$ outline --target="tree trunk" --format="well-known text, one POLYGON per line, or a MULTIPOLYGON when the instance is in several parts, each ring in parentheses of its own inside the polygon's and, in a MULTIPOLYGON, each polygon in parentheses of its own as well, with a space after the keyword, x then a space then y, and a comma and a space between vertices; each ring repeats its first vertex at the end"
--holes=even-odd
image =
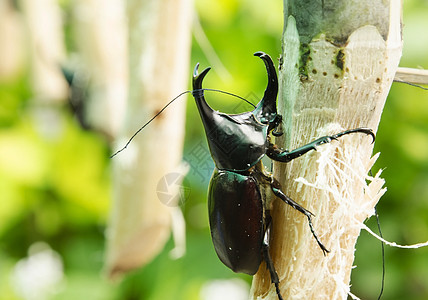
POLYGON ((89 78, 89 99, 85 99, 84 118, 88 120, 90 126, 102 132, 110 139, 116 138, 124 122, 128 88, 128 55, 127 28, 124 4, 122 0, 78 0, 73 2, 73 9, 74 21, 73 32, 82 60, 82 66, 78 66, 85 71, 77 70, 75 75, 79 84, 84 88, 88 78, 79 78, 80 72, 89 78))
MULTIPOLYGON (((284 29, 282 63, 279 68, 280 91, 278 106, 284 120, 283 128, 284 134, 276 143, 287 149, 295 149, 321 136, 359 127, 368 127, 377 130, 384 104, 398 66, 402 48, 401 29, 401 0, 395 0, 339 0, 322 1, 284 0, 284 29)), ((324 256, 311 234, 305 216, 276 199, 272 212, 273 232, 270 243, 272 256, 280 281, 280 289, 284 299, 346 299, 350 291, 350 277, 354 256, 356 242, 365 219, 374 214, 374 207, 386 189, 382 188, 384 181, 377 174, 373 177, 367 175, 378 156, 371 157, 373 146, 371 137, 358 133, 345 136, 286 164, 274 163, 274 176, 280 180, 284 193, 315 214, 314 223, 315 231, 331 253, 324 256)), ((270 275, 263 263, 253 281, 252 291, 253 299, 277 299, 274 286, 270 282, 270 275)))
MULTIPOLYGON (((127 149, 113 159, 114 166, 113 207, 108 231, 107 272, 113 276, 141 266, 148 262, 161 251, 171 232, 171 207, 178 203, 162 203, 157 192, 158 185, 164 176, 172 172, 181 163, 184 127, 185 101, 177 101, 136 137, 127 149)), ((129 79, 130 85, 125 128, 120 136, 117 148, 122 147, 135 131, 164 107, 167 102, 186 89, 189 76, 191 9, 191 0, 151 0, 147 1, 127 0, 127 11, 129 34, 129 79)), ((164 191, 172 196, 178 192, 176 182, 164 191)))
POLYGON ((67 97, 68 89, 67 84, 61 72, 60 67, 65 58, 65 49, 62 28, 62 18, 60 8, 57 1, 49 0, 22 0, 20 3, 27 25, 28 33, 28 38, 26 46, 29 50, 31 68, 31 81, 32 89, 36 103, 42 105, 60 103, 64 101, 67 97))

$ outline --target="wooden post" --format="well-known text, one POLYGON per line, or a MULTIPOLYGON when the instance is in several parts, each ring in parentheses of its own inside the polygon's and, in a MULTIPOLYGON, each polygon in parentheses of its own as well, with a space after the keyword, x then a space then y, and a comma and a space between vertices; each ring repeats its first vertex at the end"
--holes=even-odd
MULTIPOLYGON (((284 0, 284 28, 282 62, 279 73, 280 83, 279 110, 284 119, 283 130, 285 135, 276 142, 288 149, 297 148, 321 136, 359 127, 368 127, 377 130, 384 104, 400 60, 402 46, 401 31, 401 0, 361 0, 357 1, 327 0, 284 0)), ((339 139, 287 164, 274 164, 274 176, 281 181, 283 192, 315 214, 314 227, 319 237, 331 252, 325 257, 312 236, 306 218, 300 213, 276 199, 272 213, 273 229, 271 240, 271 254, 281 282, 280 289, 284 299, 346 299, 350 291, 350 276, 354 258, 355 244, 365 219, 374 214, 374 207, 385 190, 379 173, 372 177, 367 175, 378 156, 371 157, 373 148, 371 137, 360 134, 352 134, 339 139)), ((251 291, 253 299, 277 299, 274 286, 270 284, 270 276, 263 263, 254 278, 251 291)))
MULTIPOLYGON (((157 193, 158 184, 164 176, 171 172, 181 163, 184 132, 185 101, 177 101, 135 138, 128 149, 113 159, 114 167, 113 201, 111 218, 109 223, 106 268, 111 277, 139 267, 147 263, 162 250, 171 232, 171 207, 178 204, 162 203, 157 193)), ((192 0, 151 0, 147 1, 127 0, 127 12, 129 36, 129 90, 125 125, 119 139, 117 149, 123 146, 135 131, 164 107, 166 103, 186 89, 186 85, 189 79, 189 71, 192 0)), ((177 191, 176 181, 167 191, 173 196, 177 191)))

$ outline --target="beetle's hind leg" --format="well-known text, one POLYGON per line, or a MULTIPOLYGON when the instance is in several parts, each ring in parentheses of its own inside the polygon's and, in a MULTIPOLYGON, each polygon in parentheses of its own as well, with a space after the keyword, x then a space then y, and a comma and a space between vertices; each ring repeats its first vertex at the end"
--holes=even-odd
POLYGON ((283 298, 280 292, 279 285, 279 278, 276 271, 271 257, 269 251, 269 240, 271 225, 271 218, 269 212, 270 211, 266 211, 266 219, 267 227, 264 238, 262 246, 263 257, 270 274, 271 278, 271 282, 275 285, 276 292, 279 300, 283 300, 283 298))
POLYGON ((324 256, 326 253, 330 252, 321 242, 315 232, 312 222, 312 216, 314 216, 311 212, 304 208, 286 195, 277 187, 274 186, 275 184, 278 185, 278 183, 274 181, 271 185, 272 190, 275 195, 287 204, 302 213, 307 217, 310 229, 316 241, 323 252, 324 256))

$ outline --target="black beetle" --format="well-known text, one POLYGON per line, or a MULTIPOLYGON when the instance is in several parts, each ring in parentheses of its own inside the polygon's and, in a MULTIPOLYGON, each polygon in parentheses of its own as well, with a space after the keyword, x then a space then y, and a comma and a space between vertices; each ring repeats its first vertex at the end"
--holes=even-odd
POLYGON ((278 81, 276 71, 272 60, 269 55, 262 52, 257 52, 253 55, 260 57, 265 64, 268 76, 268 84, 263 97, 253 111, 231 115, 215 111, 206 103, 202 86, 202 81, 211 68, 207 68, 198 74, 198 63, 194 69, 192 94, 195 99, 206 134, 211 154, 216 166, 209 185, 208 196, 209 219, 211 234, 216 253, 222 262, 233 271, 253 275, 257 272, 262 260, 266 262, 279 299, 283 300, 279 290, 279 280, 269 253, 269 234, 272 223, 270 212, 271 200, 275 196, 302 213, 307 217, 310 229, 317 243, 325 255, 328 251, 315 234, 312 223, 312 213, 301 206, 282 192, 279 182, 269 173, 265 171, 261 161, 262 157, 266 155, 273 160, 281 162, 288 162, 304 154, 322 144, 328 143, 344 135, 359 132, 372 136, 374 142, 375 136, 372 130, 367 128, 360 128, 348 130, 331 136, 325 136, 292 151, 282 150, 271 142, 270 134, 277 136, 283 134, 277 131, 283 118, 277 113, 276 102, 278 90, 278 81))

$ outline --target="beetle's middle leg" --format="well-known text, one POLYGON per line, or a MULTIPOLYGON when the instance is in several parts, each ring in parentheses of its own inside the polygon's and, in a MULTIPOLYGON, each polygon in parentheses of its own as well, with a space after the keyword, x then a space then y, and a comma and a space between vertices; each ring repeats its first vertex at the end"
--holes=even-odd
POLYGON ((271 184, 271 188, 274 194, 284 202, 305 215, 307 217, 310 229, 312 234, 323 252, 324 256, 326 253, 330 252, 321 242, 315 232, 312 222, 312 216, 314 216, 311 212, 304 208, 296 202, 282 192, 279 187, 279 183, 274 179, 272 183, 271 184))

